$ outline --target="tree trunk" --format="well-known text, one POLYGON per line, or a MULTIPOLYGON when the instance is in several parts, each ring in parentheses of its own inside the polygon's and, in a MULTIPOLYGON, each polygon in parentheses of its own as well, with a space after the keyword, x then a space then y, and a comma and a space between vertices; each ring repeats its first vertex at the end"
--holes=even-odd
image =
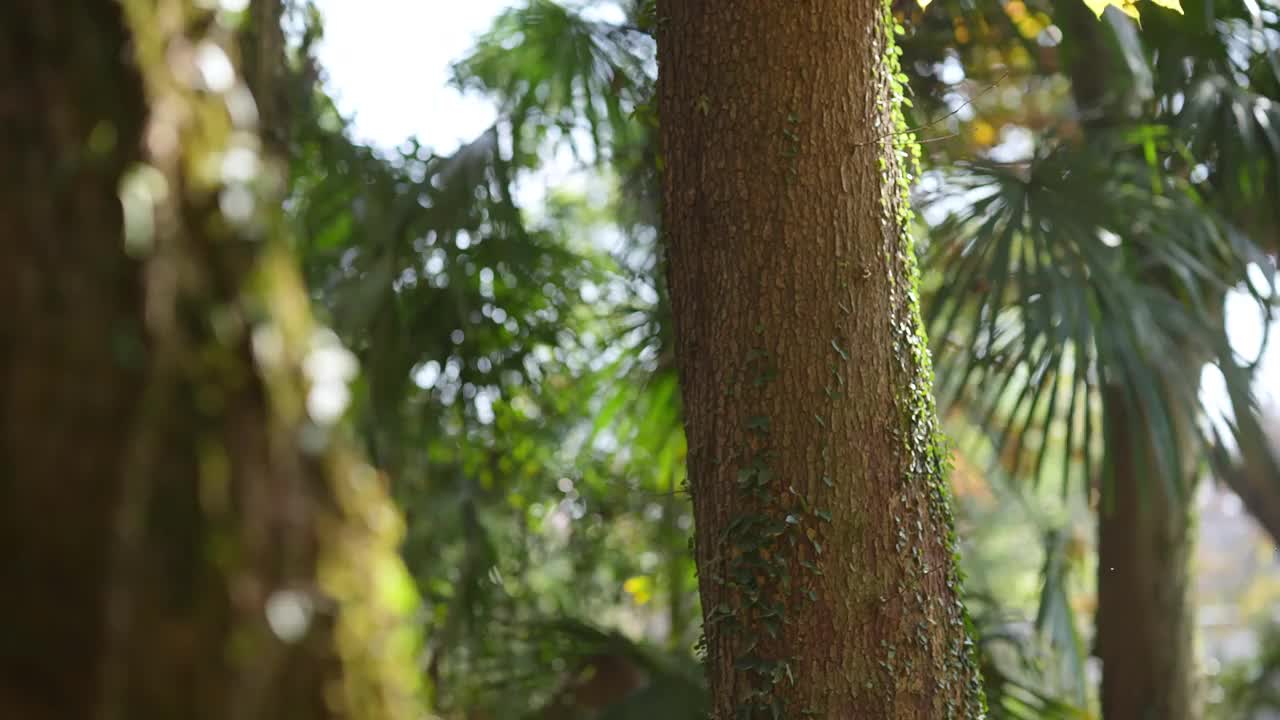
MULTIPOLYGON (((1179 479, 1180 493, 1169 493, 1170 485, 1157 471, 1146 420, 1127 407, 1121 390, 1108 389, 1106 441, 1108 464, 1098 515, 1098 594, 1095 652, 1102 662, 1101 700, 1103 716, 1109 720, 1192 720, 1200 716, 1194 652, 1195 618, 1190 566, 1194 545, 1192 496, 1194 483, 1179 479)), ((1178 430, 1185 440, 1180 447, 1194 447, 1189 419, 1184 419, 1178 430)), ((1194 469, 1196 458, 1186 457, 1183 462, 1194 469)))
POLYGON ((336 426, 305 415, 303 400, 333 380, 301 374, 313 338, 306 298, 275 230, 267 171, 259 173, 252 103, 227 61, 235 34, 200 3, 180 0, 18 0, 0 9, 0 295, 5 317, 0 336, 0 615, 8 621, 0 649, 0 717, 33 720, 78 718, 407 718, 417 702, 411 640, 404 622, 403 570, 395 554, 399 523, 373 470, 346 451, 336 426))
POLYGON ((905 194, 915 147, 902 124, 892 19, 881 0, 765 0, 735 4, 702 0, 659 0, 658 19, 665 214, 670 284, 689 445, 688 460, 713 715, 721 720, 752 718, 968 718, 982 715, 983 701, 960 593, 945 475, 946 451, 937 430, 927 346, 920 328, 905 194))
MULTIPOLYGON (((1102 501, 1098 509, 1097 603, 1094 653, 1102 662, 1101 701, 1105 720, 1193 720, 1200 717, 1194 644, 1196 625, 1190 564, 1194 548, 1194 475, 1197 463, 1193 418, 1185 417, 1185 404, 1169 401, 1169 411, 1184 416, 1173 418, 1186 478, 1168 478, 1160 474, 1148 421, 1139 414, 1121 386, 1102 389, 1107 467, 1101 482, 1102 501), (1170 494, 1171 485, 1181 490, 1170 494)), ((1117 77, 1109 68, 1121 66, 1114 49, 1103 40, 1107 26, 1076 0, 1067 0, 1060 4, 1076 50, 1070 64, 1072 88, 1085 134, 1125 120, 1123 93, 1110 90, 1105 79, 1117 77)), ((1188 367, 1203 365, 1203 357, 1189 349, 1184 360, 1188 367)))

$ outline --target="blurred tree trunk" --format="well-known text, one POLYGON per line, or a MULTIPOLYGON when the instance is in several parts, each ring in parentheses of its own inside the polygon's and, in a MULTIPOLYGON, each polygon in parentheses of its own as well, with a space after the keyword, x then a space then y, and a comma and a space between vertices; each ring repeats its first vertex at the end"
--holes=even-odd
MULTIPOLYGON (((1191 569, 1194 546, 1193 473, 1198 459, 1185 452, 1182 461, 1188 477, 1174 480, 1181 490, 1171 493, 1169 480, 1157 472, 1148 422, 1129 408, 1122 389, 1105 389, 1107 464, 1098 511, 1098 556, 1096 637, 1094 651, 1103 663, 1101 693, 1103 716, 1108 720, 1189 720, 1200 717, 1195 649, 1196 619, 1191 569)), ((1191 417, 1177 418, 1181 449, 1196 448, 1191 417)))
POLYGON ((257 108, 259 134, 267 152, 282 160, 288 159, 291 118, 287 102, 289 74, 286 45, 283 30, 284 0, 251 0, 248 17, 240 33, 244 81, 253 94, 257 108))
POLYGON ((418 702, 412 633, 403 618, 412 594, 395 553, 400 523, 374 471, 345 450, 337 425, 305 410, 307 398, 332 390, 334 349, 318 354, 305 296, 274 220, 276 177, 256 138, 254 103, 234 72, 235 31, 192 0, 17 0, 0 9, 0 292, 5 314, 0 336, 0 615, 8 623, 0 643, 0 717, 27 720, 109 718, 409 718, 418 702))
MULTIPOLYGON (((1190 564, 1194 550, 1194 482, 1199 466, 1192 408, 1175 401, 1168 402, 1184 477, 1167 477, 1160 473, 1150 421, 1139 414, 1123 387, 1103 387, 1106 464, 1100 483, 1101 500, 1097 509, 1098 538, 1097 602, 1094 653, 1102 662, 1101 703, 1105 720, 1193 720, 1201 716, 1195 656, 1196 617, 1190 564)), ((1109 69, 1123 66, 1105 37, 1109 18, 1100 23, 1082 3, 1068 0, 1060 4, 1074 50, 1070 65, 1073 92, 1085 134, 1124 120, 1128 88, 1109 86, 1107 79, 1124 78, 1125 73, 1109 69)), ((1188 347, 1184 360, 1188 367, 1203 365, 1209 354, 1188 347)))
POLYGON ((946 458, 932 401, 930 362, 918 317, 913 250, 906 232, 906 175, 916 147, 901 123, 892 22, 880 0, 768 0, 739 4, 692 0, 659 0, 658 11, 664 206, 670 284, 689 445, 688 457, 713 716, 724 720, 758 718, 979 718, 983 703, 957 577, 945 472, 946 458))

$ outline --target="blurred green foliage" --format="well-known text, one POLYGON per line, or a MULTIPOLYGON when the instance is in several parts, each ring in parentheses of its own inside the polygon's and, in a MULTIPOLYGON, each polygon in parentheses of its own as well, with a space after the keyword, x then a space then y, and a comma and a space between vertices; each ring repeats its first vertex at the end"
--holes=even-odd
MULTIPOLYGON (((354 419, 408 517, 405 558, 424 599, 425 659, 445 715, 460 717, 548 717, 603 657, 623 658, 647 679, 597 717, 695 717, 703 690, 691 649, 700 624, 694 569, 686 547, 691 518, 683 487, 684 442, 662 267, 658 211, 653 8, 650 2, 578 3, 526 0, 501 15, 455 68, 456 86, 493 99, 498 122, 446 157, 412 140, 391 153, 359 146, 329 99, 309 48, 323 31, 316 13, 299 5, 289 210, 317 307, 362 361, 354 419), (572 181, 525 205, 541 168, 567 163, 572 181)), ((1269 308, 1277 226, 1275 197, 1280 160, 1277 9, 1246 2, 1187 2, 1185 16, 1147 12, 1141 35, 1121 18, 1105 17, 1109 46, 1128 71, 1106 80, 1127 121, 1080 144, 1082 119, 1065 69, 1078 49, 1057 22, 1064 10, 1055 2, 937 0, 926 13, 904 7, 906 61, 915 93, 910 124, 921 126, 929 161, 920 189, 926 302, 948 428, 959 441, 955 479, 963 555, 980 631, 993 718, 1087 717, 1092 695, 1086 669, 1091 567, 1088 490, 1102 463, 1099 380, 1122 378, 1156 428, 1179 406, 1199 411, 1199 368, 1174 363, 1177 349, 1191 343, 1207 348, 1234 390, 1237 435, 1257 432, 1249 399, 1250 369, 1227 348, 1220 298, 1238 287, 1269 308)), ((1232 448, 1220 426, 1206 426, 1205 447, 1232 448)), ((1170 440, 1161 457, 1180 462, 1170 440)))

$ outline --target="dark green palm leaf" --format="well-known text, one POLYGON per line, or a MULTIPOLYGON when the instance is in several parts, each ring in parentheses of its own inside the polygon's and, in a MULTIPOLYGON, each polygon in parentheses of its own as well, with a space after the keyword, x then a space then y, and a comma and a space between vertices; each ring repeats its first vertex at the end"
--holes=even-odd
POLYGON ((1211 360, 1219 321, 1215 301, 1246 273, 1251 258, 1241 250, 1258 251, 1210 211, 1187 183, 1146 162, 1141 147, 1164 142, 1159 133, 1129 131, 1084 148, 1061 145, 1017 167, 974 164, 954 169, 924 201, 926 208, 943 208, 946 218, 931 229, 924 262, 944 280, 929 300, 928 320, 937 343, 940 394, 944 402, 963 402, 980 424, 996 427, 997 455, 1011 451, 1015 470, 1022 466, 1024 449, 1035 450, 1029 474, 1036 478, 1043 469, 1052 426, 1063 428, 1062 467, 1081 467, 1070 459, 1083 451, 1086 466, 1095 440, 1093 387, 1101 381, 1121 390, 1104 396, 1149 422, 1161 473, 1175 493, 1185 491, 1175 480, 1186 474, 1174 419, 1197 407, 1200 366, 1183 362, 1189 348, 1203 348, 1203 361, 1211 360), (979 199, 961 203, 956 197, 979 199))

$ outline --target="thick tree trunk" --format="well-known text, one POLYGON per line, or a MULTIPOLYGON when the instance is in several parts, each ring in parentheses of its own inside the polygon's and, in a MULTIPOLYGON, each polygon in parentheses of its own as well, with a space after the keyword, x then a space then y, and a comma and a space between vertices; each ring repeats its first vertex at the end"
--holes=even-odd
MULTIPOLYGON (((1109 720, 1192 720, 1201 716, 1194 651, 1195 619, 1190 566, 1194 545, 1193 516, 1193 482, 1179 481, 1180 492, 1171 493, 1168 481, 1157 472, 1146 420, 1127 409, 1120 390, 1108 390, 1106 444, 1109 465, 1098 512, 1098 600, 1095 653, 1102 661, 1101 699, 1103 716, 1109 720)), ((1181 447, 1194 447, 1188 418, 1178 429, 1186 439, 1181 447)), ((1184 462, 1194 467, 1195 458, 1187 457, 1184 462)))
POLYGON ((919 326, 912 250, 906 233, 905 172, 914 146, 902 129, 891 19, 880 0, 762 0, 750 3, 673 0, 659 3, 660 98, 670 282, 689 444, 688 465, 696 519, 696 550, 715 718, 978 718, 984 705, 960 596, 944 473, 945 453, 937 433, 928 354, 919 326))
POLYGON ((395 552, 398 522, 373 471, 344 451, 337 434, 304 416, 303 398, 323 383, 304 384, 300 367, 312 337, 306 299, 281 243, 262 237, 272 226, 270 211, 253 211, 258 192, 252 104, 224 54, 235 38, 211 13, 183 0, 19 0, 0 9, 0 288, 4 319, 0 341, 0 612, 7 624, 0 646, 0 717, 30 720, 109 718, 402 718, 414 708, 415 678, 400 607, 389 603, 386 584, 402 578, 395 552))
POLYGON ((121 64, 127 39, 116 4, 99 2, 71 12, 30 0, 0 10, 0 215, 0 296, 4 321, 0 350, 0 540, 5 552, 0 568, 0 613, 6 628, 0 646, 0 717, 41 718, 91 717, 98 681, 97 656, 103 631, 113 508, 121 494, 119 478, 103 478, 103 468, 122 468, 127 462, 129 419, 137 414, 145 379, 138 325, 142 304, 139 267, 121 252, 118 177, 137 159, 145 112, 140 79, 121 64), (91 137, 102 122, 96 153, 91 137))

